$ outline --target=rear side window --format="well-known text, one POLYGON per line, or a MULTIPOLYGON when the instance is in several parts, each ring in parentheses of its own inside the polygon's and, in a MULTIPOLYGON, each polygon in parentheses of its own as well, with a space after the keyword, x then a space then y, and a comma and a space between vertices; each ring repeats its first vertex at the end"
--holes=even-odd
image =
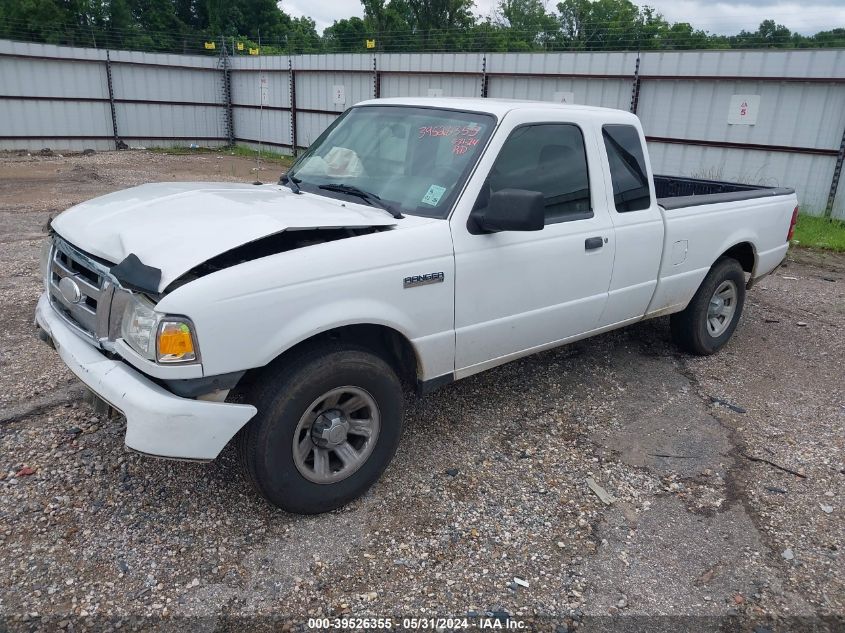
POLYGON ((615 207, 618 212, 627 212, 648 209, 651 204, 649 186, 642 145, 636 128, 629 125, 604 125, 603 130, 603 137, 608 157, 613 189, 615 207))
POLYGON ((521 189, 542 192, 545 198, 546 224, 592 217, 587 162, 582 131, 574 124, 540 124, 519 127, 513 131, 503 146, 492 169, 488 180, 490 193, 503 189, 521 189))

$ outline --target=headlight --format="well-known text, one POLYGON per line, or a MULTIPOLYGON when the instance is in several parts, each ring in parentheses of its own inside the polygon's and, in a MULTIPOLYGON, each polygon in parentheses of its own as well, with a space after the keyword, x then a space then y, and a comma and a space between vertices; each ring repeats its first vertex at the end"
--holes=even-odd
POLYGON ((155 360, 155 335, 161 315, 155 311, 153 305, 143 298, 136 295, 126 304, 121 325, 122 336, 127 343, 143 356, 151 360, 155 360))
POLYGON ((40 269, 41 277, 45 284, 45 286, 49 284, 49 277, 51 262, 51 256, 53 243, 51 238, 47 238, 42 243, 40 254, 40 269))
POLYGON ((140 296, 134 295, 125 307, 121 328, 123 338, 133 349, 146 358, 164 364, 197 362, 198 355, 192 323, 187 318, 166 315, 156 312, 152 303, 140 296))

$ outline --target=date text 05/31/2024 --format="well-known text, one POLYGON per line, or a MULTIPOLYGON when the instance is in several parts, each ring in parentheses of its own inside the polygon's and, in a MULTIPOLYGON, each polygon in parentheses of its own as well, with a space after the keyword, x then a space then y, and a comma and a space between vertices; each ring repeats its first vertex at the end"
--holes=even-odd
POLYGON ((354 618, 308 618, 307 625, 309 629, 344 630, 389 630, 393 629, 414 630, 448 630, 469 629, 492 630, 523 630, 527 624, 521 620, 497 617, 453 618, 418 618, 414 617, 404 618, 352 617, 354 618))

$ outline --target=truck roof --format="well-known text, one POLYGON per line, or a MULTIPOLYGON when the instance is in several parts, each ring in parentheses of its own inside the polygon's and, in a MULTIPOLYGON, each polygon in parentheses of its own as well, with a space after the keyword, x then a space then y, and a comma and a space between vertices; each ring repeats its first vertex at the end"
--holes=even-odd
POLYGON ((593 112, 604 119, 610 116, 617 117, 621 114, 636 120, 635 115, 621 110, 601 107, 571 104, 563 104, 545 101, 518 100, 514 99, 450 97, 403 97, 401 98, 386 98, 366 100, 355 104, 356 106, 377 105, 391 105, 422 106, 482 112, 502 116, 509 112, 516 110, 565 110, 581 112, 593 112))

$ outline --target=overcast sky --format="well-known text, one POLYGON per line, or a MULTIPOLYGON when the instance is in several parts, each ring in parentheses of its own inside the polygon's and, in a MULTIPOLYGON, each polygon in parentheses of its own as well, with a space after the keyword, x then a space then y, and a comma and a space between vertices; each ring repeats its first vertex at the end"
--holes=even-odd
MULTIPOLYGON (((719 34, 734 34, 743 29, 754 31, 763 19, 773 19, 785 25, 793 31, 809 35, 819 31, 845 26, 845 0, 808 0, 804 2, 780 2, 776 0, 747 0, 743 2, 723 2, 708 0, 652 0, 648 2, 637 2, 655 7, 670 22, 689 22, 695 27, 719 34)), ((282 0, 281 5, 284 10, 294 16, 307 15, 315 20, 320 31, 336 20, 352 16, 364 16, 360 0, 282 0)), ((494 10, 498 0, 475 0, 475 13, 486 16, 494 10)), ((548 11, 554 11, 558 0, 548 0, 548 11)))

